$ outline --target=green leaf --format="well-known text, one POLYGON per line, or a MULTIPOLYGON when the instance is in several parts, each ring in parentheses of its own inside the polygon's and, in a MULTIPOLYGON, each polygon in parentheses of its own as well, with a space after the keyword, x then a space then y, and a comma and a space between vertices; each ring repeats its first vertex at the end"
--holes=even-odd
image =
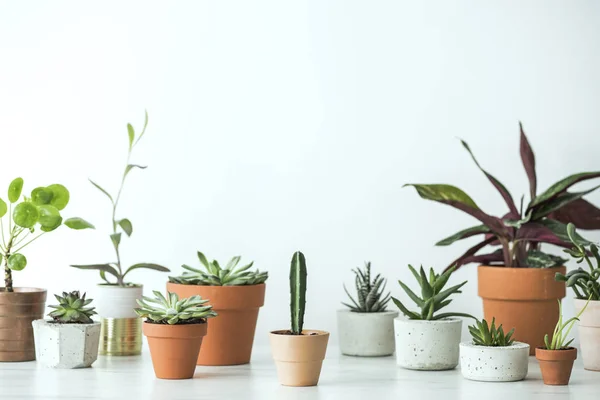
POLYGON ((8 190, 8 198, 11 203, 15 203, 20 197, 22 191, 23 183, 23 179, 19 177, 13 180, 10 184, 8 190))
POLYGON ((134 164, 130 164, 126 167, 124 175, 127 176, 130 171, 134 168, 145 169, 148 167, 146 166, 138 165, 134 164))
POLYGON ((117 250, 121 240, 121 233, 119 232, 120 233, 115 233, 110 235, 111 240, 115 248, 117 250))
POLYGON ((22 202, 17 205, 13 211, 13 221, 19 226, 26 228, 31 228, 37 223, 40 216, 38 209, 36 206, 29 202, 22 202))
POLYGON ((32 190, 31 195, 31 201, 37 206, 50 204, 53 196, 53 192, 43 187, 39 187, 32 190))
POLYGON ((70 197, 69 191, 66 188, 66 187, 60 184, 52 184, 45 188, 53 193, 53 195, 50 204, 60 210, 64 209, 67 205, 69 201, 70 197))
POLYGON ((394 297, 391 298, 394 303, 400 310, 404 315, 411 319, 420 320, 422 319, 421 316, 414 312, 408 310, 399 300, 394 297))
POLYGON ((136 141, 136 143, 139 142, 144 135, 145 134, 148 123, 148 114, 146 109, 145 112, 145 118, 144 125, 142 131, 138 137, 136 141))
POLYGON ((161 272, 170 272, 170 269, 166 267, 157 264, 149 263, 139 263, 133 265, 129 267, 125 273, 123 274, 123 278, 130 272, 133 270, 138 269, 149 269, 161 272))
POLYGON ((77 217, 73 217, 66 220, 65 220, 64 224, 68 227, 72 229, 78 230, 87 229, 95 229, 95 226, 87 221, 81 218, 77 217))
POLYGON ((84 270, 97 270, 102 271, 106 273, 108 273, 116 277, 116 278, 120 277, 118 272, 114 267, 109 264, 91 264, 89 265, 71 265, 71 267, 84 270))
MULTIPOLYGON (((567 230, 567 225, 557 221, 546 218, 538 222, 543 225, 550 229, 559 239, 565 242, 570 242, 571 240, 569 237, 567 230)), ((573 238, 581 245, 588 245, 592 243, 580 235, 575 232, 573 238)))
POLYGON ((530 250, 527 255, 525 262, 525 266, 532 268, 550 268, 565 265, 567 260, 560 257, 545 253, 541 251, 537 250, 530 250))
POLYGON ((131 236, 133 229, 132 224, 130 220, 126 218, 119 220, 118 223, 119 225, 127 235, 129 237, 131 236))
POLYGON ((433 289, 428 280, 424 270, 422 266, 420 268, 421 284, 422 299, 426 300, 432 297, 434 293, 433 294, 433 289))
POLYGON ((27 260, 25 256, 19 253, 11 254, 8 258, 8 265, 10 269, 15 271, 19 271, 23 270, 26 266, 27 264, 27 260))
POLYGON ((401 281, 399 280, 398 282, 399 284, 410 298, 416 303, 418 307, 423 307, 424 303, 423 299, 419 298, 410 288, 401 281))
POLYGON ((0 218, 4 216, 7 212, 8 209, 7 206, 6 202, 4 200, 0 199, 0 218))
POLYGON ((542 218, 550 214, 555 211, 559 210, 568 204, 573 202, 594 191, 600 187, 600 185, 592 188, 588 190, 580 192, 564 192, 557 195, 553 198, 539 205, 539 207, 535 207, 532 217, 534 221, 542 218))
POLYGON ((489 233, 490 229, 484 225, 475 225, 477 226, 470 227, 460 231, 440 241, 435 244, 437 246, 446 246, 451 244, 459 240, 473 236, 478 234, 489 233))
POLYGON ((463 191, 455 186, 443 184, 433 184, 429 185, 419 184, 406 184, 402 187, 410 186, 414 187, 422 198, 429 200, 441 202, 452 201, 458 202, 466 205, 474 209, 479 210, 479 208, 470 196, 469 196, 463 191))
POLYGON ((562 192, 566 190, 573 185, 579 182, 600 177, 600 171, 593 172, 589 172, 574 174, 565 178, 549 187, 547 190, 535 198, 530 204, 529 209, 548 200, 552 198, 562 192))
POLYGON ((129 142, 129 149, 131 149, 135 138, 135 134, 133 126, 129 123, 128 122, 127 127, 129 142))
POLYGON ((90 179, 88 179, 95 187, 103 193, 110 199, 111 203, 115 204, 114 203, 113 197, 103 188, 99 185, 90 179))
POLYGON ((61 215, 57 208, 51 205, 46 204, 38 206, 39 218, 39 222, 42 228, 45 228, 45 232, 51 231, 57 228, 61 225, 62 219, 61 215))

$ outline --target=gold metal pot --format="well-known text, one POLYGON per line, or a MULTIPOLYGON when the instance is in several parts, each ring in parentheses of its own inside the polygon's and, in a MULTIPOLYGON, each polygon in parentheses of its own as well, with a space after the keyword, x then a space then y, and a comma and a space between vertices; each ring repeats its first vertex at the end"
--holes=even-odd
POLYGON ((99 355, 122 356, 138 355, 141 354, 142 340, 142 318, 101 318, 101 327, 99 351, 99 355))
POLYGON ((35 350, 32 323, 33 320, 42 319, 44 314, 47 291, 43 289, 33 288, 14 288, 14 292, 7 292, 3 286, 0 290, 0 362, 15 361, 30 361, 35 360, 35 350))

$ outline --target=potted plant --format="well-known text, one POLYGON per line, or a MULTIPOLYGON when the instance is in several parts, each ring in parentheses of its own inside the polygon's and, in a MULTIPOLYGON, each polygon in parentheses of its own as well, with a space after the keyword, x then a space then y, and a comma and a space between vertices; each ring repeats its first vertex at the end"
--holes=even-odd
POLYGON ((98 358, 98 346, 100 334, 100 323, 92 320, 92 315, 96 314, 93 307, 88 307, 93 299, 86 299, 86 294, 80 295, 79 291, 63 292, 61 296, 55 295, 59 305, 49 305, 55 310, 48 314, 51 320, 38 319, 32 322, 34 332, 36 357, 39 362, 47 367, 69 369, 90 367, 98 358))
POLYGON ((337 317, 340 349, 343 355, 358 356, 387 356, 394 353, 394 334, 393 321, 398 315, 398 311, 390 311, 385 308, 390 299, 389 291, 384 297, 386 281, 379 273, 371 280, 371 263, 367 262, 364 269, 357 268, 352 270, 355 275, 356 299, 350 294, 344 284, 344 289, 352 304, 342 302, 348 309, 338 310, 337 317))
POLYGON ((548 385, 568 385, 570 378, 574 362, 577 357, 577 349, 569 346, 573 342, 573 338, 567 341, 570 332, 574 324, 579 318, 585 309, 587 304, 582 309, 577 316, 570 319, 563 323, 562 310, 560 301, 558 301, 559 309, 559 320, 553 332, 552 339, 550 339, 548 334, 545 335, 544 340, 545 346, 536 348, 536 357, 539 363, 544 383, 548 385))
POLYGON ((575 295, 574 302, 577 314, 580 315, 579 328, 580 345, 584 368, 593 371, 600 371, 600 254, 597 246, 584 240, 576 233, 574 225, 569 224, 567 231, 573 246, 571 250, 564 250, 581 263, 585 260, 588 269, 580 268, 570 271, 567 275, 556 273, 556 280, 566 282, 566 286, 571 288, 575 295), (590 254, 594 257, 597 266, 593 265, 590 254))
POLYGON ((136 301, 140 307, 135 309, 136 314, 146 319, 143 325, 143 331, 148 340, 154 369, 157 378, 164 379, 188 379, 193 377, 197 359, 203 339, 207 331, 207 319, 217 315, 207 303, 209 300, 196 296, 181 299, 174 293, 167 293, 166 297, 157 291, 153 291, 155 298, 144 297, 136 301))
POLYGON ((325 357, 329 336, 327 331, 303 329, 306 297, 307 269, 303 253, 297 251, 292 257, 290 272, 290 290, 291 300, 290 304, 291 320, 291 330, 278 330, 270 332, 270 343, 277 370, 279 382, 285 386, 314 386, 318 384, 323 361, 325 357))
POLYGON ((0 262, 4 262, 4 287, 0 288, 0 315, 2 315, 2 329, 0 329, 0 361, 29 361, 35 359, 35 353, 32 320, 43 318, 46 296, 46 289, 13 286, 13 272, 23 270, 27 264, 27 259, 21 251, 40 237, 53 231, 63 224, 72 229, 94 228, 91 224, 80 218, 70 218, 63 221, 61 211, 69 204, 70 193, 61 183, 33 189, 29 197, 22 196, 23 178, 16 178, 10 184, 8 190, 8 204, 0 198, 0 229, 1 233, 0 250, 0 262))
POLYGON ((121 251, 120 246, 123 232, 129 238, 133 231, 133 226, 131 221, 118 215, 118 207, 126 179, 131 171, 135 169, 143 169, 147 167, 130 163, 132 152, 145 133, 148 122, 148 115, 146 112, 144 126, 140 134, 136 137, 135 130, 131 124, 127 124, 128 140, 128 148, 127 159, 120 182, 120 186, 115 196, 93 181, 89 182, 107 197, 111 204, 111 221, 112 231, 110 237, 115 253, 115 261, 98 264, 76 265, 70 266, 84 270, 98 270, 102 282, 97 286, 95 295, 97 312, 100 317, 101 329, 100 354, 117 356, 136 355, 141 354, 142 340, 141 320, 134 311, 137 305, 136 300, 140 299, 143 293, 143 285, 127 281, 126 277, 131 272, 138 269, 149 269, 164 272, 170 272, 168 268, 157 264, 145 262, 137 263, 125 268, 122 264, 121 251))
POLYGON ((490 327, 486 320, 478 321, 473 326, 469 326, 469 330, 472 337, 472 342, 465 342, 460 344, 460 359, 462 375, 467 379, 478 381, 494 381, 499 382, 518 381, 524 379, 528 372, 529 344, 515 341, 513 337, 515 331, 513 327, 506 335, 501 324, 496 328, 494 317, 490 327))
POLYGON ((580 192, 567 191, 576 183, 600 177, 600 171, 574 174, 557 182, 541 193, 537 194, 537 185, 534 154, 521 126, 520 153, 530 186, 530 201, 525 207, 522 198, 519 207, 505 186, 479 165, 466 142, 461 142, 478 167, 497 190, 507 205, 509 211, 498 217, 487 213, 480 208, 471 197, 457 187, 443 184, 414 184, 404 185, 414 187, 422 198, 449 205, 462 211, 479 220, 479 224, 462 230, 438 242, 437 246, 446 246, 465 238, 480 236, 480 241, 448 265, 459 267, 471 263, 481 264, 478 270, 478 291, 483 300, 484 314, 488 320, 495 316, 499 323, 516 328, 516 339, 530 344, 532 355, 535 348, 543 345, 543 335, 553 329, 558 319, 555 301, 565 296, 565 285, 552 279, 556 273, 564 274, 566 270, 563 265, 565 260, 542 251, 539 246, 543 243, 570 248, 565 225, 570 222, 583 229, 600 229, 600 210, 582 198, 598 187, 580 192), (489 246, 493 248, 489 251, 482 251, 489 246))
POLYGON ((197 255, 204 270, 193 268, 183 264, 185 271, 181 276, 168 278, 167 290, 177 294, 181 297, 189 297, 193 295, 199 295, 205 298, 210 298, 215 311, 219 314, 219 318, 212 321, 208 328, 208 332, 198 358, 198 365, 232 365, 245 364, 250 362, 255 330, 260 307, 264 304, 265 288, 265 282, 268 277, 268 272, 250 271, 253 262, 241 267, 237 267, 241 259, 240 255, 234 257, 223 267, 215 260, 209 262, 205 255, 198 251, 197 255))
POLYGON ((431 268, 428 276, 422 266, 418 272, 409 264, 410 270, 421 287, 421 298, 400 280, 399 283, 410 299, 419 307, 420 311, 415 312, 408 310, 401 301, 392 296, 393 301, 407 319, 397 317, 394 321, 395 331, 397 364, 403 368, 418 370, 446 370, 455 368, 459 361, 459 345, 461 336, 462 320, 454 317, 474 317, 464 313, 451 312, 435 314, 452 302, 451 295, 461 293, 460 288, 465 285, 467 281, 444 290, 452 272, 453 267, 442 274, 436 274, 431 268))

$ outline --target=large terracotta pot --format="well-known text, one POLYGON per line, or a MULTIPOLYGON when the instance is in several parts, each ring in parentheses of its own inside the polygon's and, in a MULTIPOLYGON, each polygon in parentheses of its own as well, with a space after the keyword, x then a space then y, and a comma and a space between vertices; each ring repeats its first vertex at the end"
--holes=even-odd
POLYGON ((566 274, 566 267, 546 268, 517 268, 478 266, 478 293, 483 300, 484 316, 490 323, 495 316, 497 325, 502 324, 505 332, 515 327, 514 340, 530 344, 530 355, 535 354, 535 347, 543 347, 544 334, 553 332, 559 317, 559 309, 556 301, 565 297, 566 291, 564 282, 558 282, 554 280, 556 272, 566 274))
POLYGON ((206 338, 198 356, 197 364, 214 366, 223 365, 236 365, 249 363, 251 355, 256 325, 260 307, 264 304, 265 284, 238 286, 207 286, 175 284, 169 282, 166 289, 170 292, 177 293, 180 298, 187 298, 198 294, 204 299, 209 299, 213 309, 218 315, 210 321, 206 338))
MULTIPOLYGON (((580 317, 579 326, 580 348, 583 361, 583 365, 586 370, 600 371, 600 301, 590 301, 587 307, 580 317)), ((574 299, 575 308, 578 315, 588 301, 586 300, 574 299)))
POLYGON ((6 292, 4 288, 0 288, 0 361, 30 361, 35 360, 35 348, 32 321, 43 318, 47 293, 45 289, 29 288, 14 288, 14 292, 6 292))
POLYGON ((562 350, 549 350, 542 348, 536 348, 535 354, 539 362, 544 384, 549 385, 567 385, 569 382, 574 362, 577 357, 577 348, 570 348, 562 350))

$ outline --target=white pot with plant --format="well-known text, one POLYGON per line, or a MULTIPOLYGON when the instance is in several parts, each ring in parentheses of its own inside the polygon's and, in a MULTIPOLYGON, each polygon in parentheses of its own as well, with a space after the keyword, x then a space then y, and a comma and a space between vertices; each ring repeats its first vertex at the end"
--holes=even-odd
POLYGON ((350 294, 344 284, 344 289, 352 304, 342 303, 349 309, 338 310, 337 317, 340 349, 343 355, 358 356, 387 356, 394 353, 394 318, 398 317, 398 312, 387 310, 386 306, 390 299, 389 292, 384 296, 386 281, 379 273, 371 280, 371 263, 367 262, 364 269, 357 268, 353 271, 355 275, 356 299, 350 294))
POLYGON ((407 319, 401 318, 395 318, 396 357, 398 365, 407 369, 424 370, 446 370, 455 368, 459 361, 459 347, 461 336, 462 321, 459 317, 475 318, 468 314, 453 312, 435 314, 448 305, 452 300, 448 299, 451 295, 461 293, 460 288, 465 285, 467 281, 444 290, 454 268, 449 269, 441 275, 437 274, 431 268, 428 277, 421 266, 419 273, 409 264, 409 268, 421 287, 421 293, 420 297, 401 281, 399 283, 410 299, 416 303, 420 310, 414 312, 407 309, 402 302, 392 296, 394 302, 407 319))
POLYGON ((85 293, 81 297, 79 291, 63 292, 61 296, 55 295, 59 305, 49 305, 55 310, 48 314, 51 320, 38 319, 32 322, 34 332, 36 356, 38 362, 47 367, 69 369, 90 367, 96 360, 98 356, 98 348, 100 333, 100 323, 93 321, 91 317, 95 314, 94 307, 88 307, 93 299, 86 299, 85 293))
POLYGON ((502 325, 495 327, 495 317, 490 327, 486 320, 478 321, 473 326, 469 326, 469 330, 472 336, 472 341, 460 343, 460 359, 462 375, 468 380, 498 382, 518 381, 525 378, 528 372, 529 352, 530 348, 529 344, 513 341, 514 328, 505 334, 502 325))
POLYGON ((101 319, 100 355, 136 355, 141 353, 142 339, 142 321, 133 310, 137 307, 137 300, 142 298, 143 290, 143 285, 128 282, 125 277, 132 271, 138 269, 149 269, 164 272, 170 272, 168 268, 157 264, 144 262, 134 264, 127 268, 122 265, 120 246, 123 232, 130 238, 133 231, 133 226, 130 220, 118 216, 118 206, 127 176, 133 169, 143 169, 147 167, 131 163, 130 159, 133 150, 145 133, 148 121, 148 116, 146 112, 143 130, 136 138, 135 130, 131 124, 127 125, 129 143, 127 160, 116 196, 112 196, 109 192, 96 183, 90 180, 92 184, 106 196, 111 201, 111 219, 112 231, 110 238, 115 250, 115 261, 101 264, 71 265, 78 269, 99 271, 100 277, 104 282, 98 285, 95 294, 97 312, 101 319))

